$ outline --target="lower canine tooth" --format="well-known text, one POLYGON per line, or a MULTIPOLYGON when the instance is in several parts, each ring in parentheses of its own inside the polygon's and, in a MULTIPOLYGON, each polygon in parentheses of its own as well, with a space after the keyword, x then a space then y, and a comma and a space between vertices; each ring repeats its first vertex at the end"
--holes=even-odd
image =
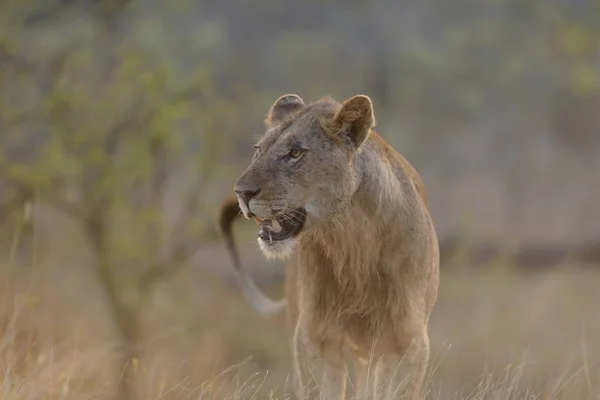
POLYGON ((273 232, 274 233, 279 233, 282 229, 282 227, 279 222, 275 219, 273 219, 271 225, 271 229, 273 232))

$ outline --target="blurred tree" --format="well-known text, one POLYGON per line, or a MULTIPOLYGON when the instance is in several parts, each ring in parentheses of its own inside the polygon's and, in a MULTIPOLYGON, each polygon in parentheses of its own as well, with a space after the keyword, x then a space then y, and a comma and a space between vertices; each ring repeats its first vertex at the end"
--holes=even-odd
POLYGON ((216 166, 221 149, 228 141, 219 133, 235 121, 228 99, 219 94, 213 86, 210 70, 199 65, 192 74, 183 74, 166 60, 158 62, 129 40, 111 35, 106 29, 106 21, 92 21, 85 27, 86 33, 52 51, 41 53, 20 51, 18 30, 13 21, 11 25, 16 30, 2 38, 2 80, 0 84, 0 111, 2 151, 0 169, 1 184, 13 187, 16 193, 7 198, 2 211, 31 200, 35 192, 37 200, 53 205, 81 224, 94 258, 94 268, 108 300, 121 341, 121 376, 117 393, 117 398, 136 399, 134 365, 140 354, 137 346, 141 338, 142 312, 147 304, 154 284, 170 276, 187 264, 200 246, 213 238, 212 221, 205 219, 210 201, 206 187, 220 174, 216 166))

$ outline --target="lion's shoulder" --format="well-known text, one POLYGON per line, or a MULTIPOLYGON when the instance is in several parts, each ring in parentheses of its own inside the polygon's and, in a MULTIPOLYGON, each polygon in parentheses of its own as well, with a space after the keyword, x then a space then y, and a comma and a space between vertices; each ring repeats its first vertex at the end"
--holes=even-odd
POLYGON ((379 133, 373 131, 371 135, 371 139, 378 150, 374 152, 374 157, 380 157, 389 163, 413 184, 417 193, 422 200, 426 208, 429 210, 429 204, 424 182, 414 166, 410 163, 406 157, 397 151, 384 140, 379 133))

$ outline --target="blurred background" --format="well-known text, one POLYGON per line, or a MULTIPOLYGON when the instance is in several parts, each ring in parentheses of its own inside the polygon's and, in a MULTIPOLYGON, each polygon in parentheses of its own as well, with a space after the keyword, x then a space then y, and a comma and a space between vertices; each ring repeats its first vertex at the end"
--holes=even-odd
MULTIPOLYGON (((379 132, 420 171, 428 192, 443 255, 440 296, 429 326, 432 346, 429 386, 431 399, 600 399, 600 2, 596 0, 435 0, 409 1, 57 0, 30 2, 3 0, 0 4, 0 392, 3 399, 284 399, 291 392, 288 335, 283 320, 264 321, 247 306, 231 281, 232 266, 215 221, 220 202, 232 192, 233 182, 251 160, 253 140, 263 132, 263 119, 271 103, 283 93, 297 93, 309 102, 330 94, 339 101, 362 92, 373 99, 379 132)), ((275 298, 282 294, 283 264, 265 261, 257 249, 254 223, 238 222, 234 232, 248 266, 261 286, 275 298)))

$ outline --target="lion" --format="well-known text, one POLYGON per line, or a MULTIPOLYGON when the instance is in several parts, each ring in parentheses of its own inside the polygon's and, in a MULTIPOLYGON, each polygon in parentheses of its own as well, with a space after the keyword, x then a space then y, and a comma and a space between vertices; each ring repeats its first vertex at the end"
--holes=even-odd
POLYGON ((249 165, 236 181, 234 187, 235 196, 225 201, 221 209, 220 223, 236 268, 238 282, 247 300, 263 316, 277 315, 287 304, 288 321, 293 328, 292 343, 295 393, 298 399, 338 399, 345 397, 348 371, 346 361, 350 357, 355 374, 354 388, 359 397, 373 399, 420 398, 429 355, 428 321, 437 299, 439 280, 439 245, 422 179, 410 163, 390 146, 375 130, 375 118, 371 98, 359 94, 340 103, 328 96, 307 105, 296 93, 278 97, 265 118, 266 131, 255 145, 256 151, 249 165), (248 219, 254 219, 259 226, 258 243, 266 259, 288 259, 284 300, 274 302, 260 290, 242 265, 233 240, 231 224, 240 212, 248 219))

